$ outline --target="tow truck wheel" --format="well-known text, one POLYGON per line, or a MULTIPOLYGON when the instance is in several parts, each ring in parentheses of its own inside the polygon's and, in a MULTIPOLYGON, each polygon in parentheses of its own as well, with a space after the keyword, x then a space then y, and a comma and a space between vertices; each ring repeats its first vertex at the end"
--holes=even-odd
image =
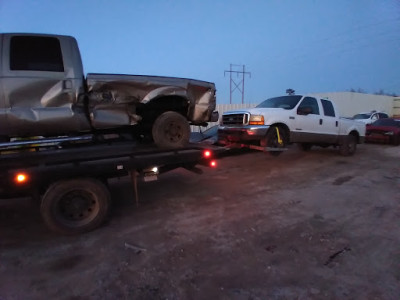
POLYGON ((100 181, 95 179, 81 178, 82 179, 62 180, 51 185, 47 190, 42 199, 41 206, 41 214, 44 221, 48 227, 54 231, 64 234, 70 235, 82 233, 90 231, 96 228, 102 224, 108 215, 110 204, 110 195, 106 186, 100 181))
POLYGON ((153 139, 156 145, 161 148, 176 148, 185 147, 189 143, 190 131, 190 127, 188 122, 185 117, 178 113, 173 111, 168 111, 161 114, 155 121, 152 128, 152 133, 153 139))

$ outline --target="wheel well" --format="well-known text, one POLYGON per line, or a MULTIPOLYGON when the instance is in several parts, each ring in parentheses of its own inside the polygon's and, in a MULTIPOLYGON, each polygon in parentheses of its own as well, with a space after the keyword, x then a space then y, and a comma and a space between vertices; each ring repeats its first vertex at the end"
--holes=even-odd
MULTIPOLYGON (((38 195, 42 197, 50 186, 58 182, 63 181, 70 179, 72 178, 70 177, 56 176, 48 177, 50 176, 46 176, 43 178, 38 182, 35 184, 37 185, 35 190, 38 194, 38 195)), ((89 179, 96 180, 102 183, 107 187, 109 187, 108 181, 107 177, 103 176, 88 176, 86 177, 79 177, 82 179, 89 179)))
POLYGON ((151 121, 155 120, 158 116, 164 112, 169 111, 173 111, 178 112, 187 118, 187 114, 189 105, 188 100, 182 97, 176 96, 165 96, 163 97, 156 98, 145 104, 140 104, 137 108, 137 113, 144 119, 151 121))
POLYGON ((358 144, 359 142, 359 133, 355 130, 352 131, 348 134, 351 135, 352 135, 356 137, 356 140, 358 144))
POLYGON ((136 113, 143 118, 142 120, 135 129, 136 134, 147 136, 151 136, 152 127, 156 119, 163 113, 167 111, 174 111, 179 113, 187 119, 188 113, 189 103, 187 99, 182 97, 176 96, 164 96, 155 98, 145 104, 141 103, 136 108, 136 113))

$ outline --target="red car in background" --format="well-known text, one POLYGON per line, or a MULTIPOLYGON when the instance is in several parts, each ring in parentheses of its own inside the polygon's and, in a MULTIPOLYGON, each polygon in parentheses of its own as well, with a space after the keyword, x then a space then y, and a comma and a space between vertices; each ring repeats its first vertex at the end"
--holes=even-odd
POLYGON ((383 118, 385 119, 380 119, 376 121, 371 124, 366 124, 366 131, 365 142, 376 142, 389 143, 395 145, 400 145, 400 119, 388 118, 383 118))

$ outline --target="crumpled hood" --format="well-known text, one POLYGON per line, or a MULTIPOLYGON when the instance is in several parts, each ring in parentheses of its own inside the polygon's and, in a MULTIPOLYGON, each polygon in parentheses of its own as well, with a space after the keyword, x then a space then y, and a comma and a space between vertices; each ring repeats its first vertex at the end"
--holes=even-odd
POLYGON ((157 76, 135 75, 101 74, 89 73, 87 76, 88 93, 107 93, 105 92, 113 93, 114 99, 118 102, 146 102, 159 95, 177 95, 184 96, 185 92, 195 89, 210 90, 215 91, 215 83, 198 80, 183 78, 157 76))
MULTIPOLYGON (((98 111, 98 108, 108 111, 118 109, 124 114, 126 111, 125 104, 132 108, 137 104, 145 104, 157 99, 169 99, 169 97, 178 97, 187 101, 188 110, 186 118, 193 123, 202 123, 210 121, 211 117, 216 105, 215 87, 214 83, 198 80, 182 78, 155 76, 129 75, 107 74, 97 74, 89 73, 87 76, 87 82, 89 97, 89 103, 90 109, 98 111), (106 105, 109 108, 105 109, 106 105)), ((138 118, 134 116, 135 112, 132 112, 131 116, 136 124, 138 118)), ((113 118, 117 118, 114 112, 113 118)))

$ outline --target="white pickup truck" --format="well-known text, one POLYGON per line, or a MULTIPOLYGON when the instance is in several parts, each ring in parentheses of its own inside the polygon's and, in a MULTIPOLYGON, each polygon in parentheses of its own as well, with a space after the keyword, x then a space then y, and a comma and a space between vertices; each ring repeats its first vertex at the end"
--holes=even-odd
POLYGON ((318 99, 312 96, 290 95, 270 98, 251 109, 231 111, 223 113, 218 132, 219 140, 225 144, 236 143, 266 147, 273 156, 281 153, 280 149, 284 149, 288 143, 298 143, 301 149, 308 150, 314 145, 325 147, 330 146, 338 146, 341 154, 346 156, 355 154, 357 144, 364 142, 365 134, 365 124, 352 120, 340 118, 333 102, 326 99, 318 99))

